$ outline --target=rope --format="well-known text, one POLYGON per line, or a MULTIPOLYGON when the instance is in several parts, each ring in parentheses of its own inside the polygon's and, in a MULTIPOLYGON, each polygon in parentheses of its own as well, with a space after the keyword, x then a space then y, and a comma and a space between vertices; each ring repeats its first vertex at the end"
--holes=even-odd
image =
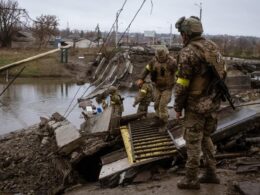
POLYGON ((72 104, 77 95, 80 90, 82 86, 80 86, 74 96, 66 110, 63 115, 63 117, 64 117, 72 104))
POLYGON ((125 0, 122 6, 119 10, 118 15, 117 13, 116 18, 114 22, 111 27, 109 32, 105 38, 105 40, 102 45, 98 53, 102 52, 101 51, 104 47, 108 40, 110 40, 110 37, 109 37, 117 20, 118 20, 119 16, 123 10, 124 7, 127 1, 128 0, 125 0))
MULTIPOLYGON (((132 24, 135 19, 142 8, 146 1, 147 0, 143 0, 142 4, 141 5, 137 11, 129 24, 123 34, 118 41, 118 43, 120 42, 132 24)), ((107 37, 105 38, 107 39, 111 32, 114 25, 123 9, 127 1, 128 0, 124 0, 126 1, 124 2, 122 7, 119 11, 119 13, 118 13, 115 21, 110 30, 110 32, 109 32, 107 37)), ((76 103, 67 114, 67 115, 63 116, 66 118, 68 117, 75 107, 76 107, 77 103, 76 103)), ((80 98, 82 98, 84 96, 91 86, 95 85, 93 84, 97 81, 97 79, 94 83, 87 88, 80 98)), ((106 78, 104 81, 99 84, 96 88, 96 89, 102 85, 106 80, 106 78)), ((103 43, 103 44, 100 50, 98 51, 100 52, 107 40, 103 43)), ((117 48, 114 48, 111 53, 116 49, 117 48)))
MULTIPOLYGON (((67 115, 64 116, 64 118, 67 118, 77 105, 77 103, 75 103, 71 109, 67 114, 67 115)), ((89 86, 81 96, 80 98, 82 98, 90 88, 91 87, 93 86, 95 82, 89 86)), ((96 88, 96 89, 104 83, 104 81, 107 81, 105 80, 99 84, 96 88)))
MULTIPOLYGON (((142 4, 141 5, 135 14, 131 21, 122 35, 118 41, 117 44, 121 41, 124 36, 129 29, 135 19, 142 8, 146 1, 147 0, 143 0, 142 4)), ((114 47, 114 49, 113 52, 115 49, 114 47)))

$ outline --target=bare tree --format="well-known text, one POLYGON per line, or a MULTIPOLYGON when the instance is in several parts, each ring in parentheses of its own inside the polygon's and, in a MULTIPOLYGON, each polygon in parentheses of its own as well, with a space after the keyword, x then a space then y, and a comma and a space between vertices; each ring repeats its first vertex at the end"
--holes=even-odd
POLYGON ((32 30, 35 36, 38 38, 39 42, 39 48, 43 47, 42 46, 46 47, 52 36, 54 36, 58 35, 59 32, 57 27, 59 25, 57 17, 54 15, 42 15, 39 17, 37 17, 33 24, 32 30))
POLYGON ((7 0, 9 1, 0 0, 0 43, 2 46, 3 47, 11 47, 11 45, 12 39, 17 32, 21 29, 22 23, 22 18, 26 16, 26 13, 24 9, 20 9, 18 6, 18 2, 17 1, 7 0))

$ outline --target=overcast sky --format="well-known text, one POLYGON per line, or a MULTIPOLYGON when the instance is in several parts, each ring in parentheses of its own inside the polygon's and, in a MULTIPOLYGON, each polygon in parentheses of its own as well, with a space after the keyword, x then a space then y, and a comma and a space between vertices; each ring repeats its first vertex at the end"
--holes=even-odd
MULTIPOLYGON (((153 10, 151 4, 151 0, 147 0, 143 8, 130 28, 130 32, 142 32, 146 30, 154 30, 158 33, 170 33, 170 24, 173 23, 173 33, 177 33, 177 31, 174 27, 175 22, 182 16, 188 17, 192 15, 199 16, 199 7, 194 4, 202 2, 202 20, 205 34, 220 34, 241 35, 256 36, 260 37, 260 0, 173 0, 152 0, 153 4, 153 10)), ((34 19, 42 14, 46 15, 47 14, 56 15, 59 19, 59 28, 63 29, 69 26, 71 30, 75 29, 84 30, 94 30, 96 25, 99 24, 101 31, 108 31, 115 20, 116 13, 121 7, 125 0, 17 0, 20 7, 26 9, 31 17, 34 19)), ((119 18, 119 31, 124 31, 143 1, 144 0, 128 0, 119 18)))

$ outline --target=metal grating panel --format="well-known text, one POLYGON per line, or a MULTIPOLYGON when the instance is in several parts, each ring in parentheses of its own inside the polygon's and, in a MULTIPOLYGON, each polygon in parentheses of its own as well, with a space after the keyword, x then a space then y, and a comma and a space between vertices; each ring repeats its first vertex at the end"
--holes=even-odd
POLYGON ((163 134, 158 132, 158 127, 151 126, 150 121, 146 120, 141 120, 132 122, 128 124, 128 126, 121 126, 121 132, 128 157, 130 163, 133 163, 155 158, 172 156, 174 154, 178 152, 171 138, 167 133, 163 134))

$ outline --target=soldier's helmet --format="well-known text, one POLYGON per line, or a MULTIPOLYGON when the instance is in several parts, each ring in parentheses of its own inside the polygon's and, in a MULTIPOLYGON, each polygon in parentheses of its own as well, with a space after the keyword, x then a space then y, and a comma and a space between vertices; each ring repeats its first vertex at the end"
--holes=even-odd
POLYGON ((118 89, 114 86, 110 86, 108 89, 108 93, 111 94, 115 93, 117 90, 118 89))
POLYGON ((179 32, 183 32, 187 34, 188 35, 196 34, 197 35, 201 35, 203 32, 203 27, 201 22, 199 18, 195 16, 191 16, 190 18, 181 17, 176 23, 175 26, 178 30, 179 32))
POLYGON ((155 55, 158 61, 161 62, 165 62, 167 59, 169 52, 167 48, 159 48, 161 49, 156 49, 155 55))

